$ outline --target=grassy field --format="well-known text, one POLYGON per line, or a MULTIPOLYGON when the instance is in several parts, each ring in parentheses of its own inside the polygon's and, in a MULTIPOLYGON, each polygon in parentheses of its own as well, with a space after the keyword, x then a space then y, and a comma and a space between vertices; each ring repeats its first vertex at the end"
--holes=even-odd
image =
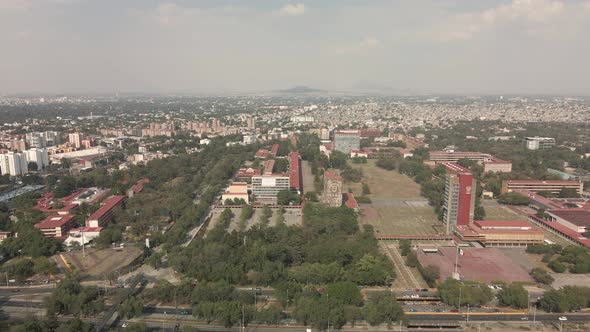
MULTIPOLYGON (((395 171, 388 171, 375 166, 375 160, 370 160, 365 164, 351 164, 352 167, 361 168, 363 173, 363 182, 368 184, 371 192, 370 196, 372 204, 363 204, 361 214, 361 222, 373 225, 378 235, 429 235, 442 233, 442 224, 438 221, 433 209, 420 194, 420 186, 410 178, 395 171)), ((346 183, 343 187, 352 189, 356 196, 361 196, 362 183, 346 183)))

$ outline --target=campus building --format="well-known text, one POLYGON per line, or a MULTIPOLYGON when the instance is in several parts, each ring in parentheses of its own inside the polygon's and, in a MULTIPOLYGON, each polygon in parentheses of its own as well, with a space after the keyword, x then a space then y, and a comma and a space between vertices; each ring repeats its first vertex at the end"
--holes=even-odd
POLYGON ((113 217, 113 210, 117 207, 122 206, 126 196, 116 195, 117 196, 112 196, 106 199, 101 203, 101 207, 95 212, 90 216, 86 222, 86 226, 95 228, 98 227, 104 227, 113 217))
POLYGON ((75 222, 73 221, 74 215, 66 214, 68 215, 51 215, 42 221, 33 226, 38 229, 47 237, 65 238, 65 237, 70 229, 74 228, 75 222))
POLYGON ((360 150, 360 134, 358 130, 340 130, 334 132, 333 143, 333 150, 339 151, 348 155, 353 150, 360 150))
POLYGON ((277 196, 280 191, 290 189, 290 180, 289 176, 283 175, 263 175, 259 176, 252 176, 252 193, 255 197, 257 201, 264 203, 271 204, 276 204, 277 200, 277 196))
POLYGON ((243 199, 247 205, 250 203, 248 192, 248 184, 245 182, 233 182, 225 191, 222 195, 222 201, 225 205, 226 200, 234 201, 236 199, 243 199))
POLYGON ((529 150, 543 150, 552 148, 556 143, 554 138, 544 137, 526 137, 524 141, 525 147, 529 150))
POLYGON ((488 247, 492 246, 499 247, 518 247, 544 243, 544 233, 540 230, 531 226, 528 222, 519 220, 486 220, 484 221, 474 221, 472 224, 455 226, 454 234, 462 240, 468 242, 478 242, 484 246, 488 247))
POLYGON ((493 172, 503 172, 508 173, 512 171, 512 163, 495 157, 489 154, 480 152, 459 151, 451 150, 445 151, 431 151, 429 154, 429 160, 438 163, 450 162, 455 163, 462 159, 472 160, 484 166, 484 173, 493 172))
POLYGON ((476 182, 473 176, 469 170, 459 165, 452 163, 443 163, 447 170, 445 182, 445 189, 443 207, 443 222, 446 226, 447 235, 454 231, 454 226, 459 225, 466 225, 473 222, 476 191, 476 182))
POLYGON ((343 198, 342 195, 343 191, 342 190, 343 182, 341 177, 327 170, 324 174, 324 191, 321 200, 322 203, 330 207, 338 207, 342 205, 343 198))
POLYGON ((557 209, 545 211, 549 217, 545 218, 551 222, 557 222, 566 227, 578 233, 583 233, 590 228, 590 211, 585 209, 575 208, 566 208, 562 209, 557 209))
POLYGON ((535 193, 541 191, 546 191, 557 194, 563 189, 575 189, 578 194, 582 194, 583 190, 583 183, 578 181, 556 180, 505 180, 502 184, 501 192, 504 193, 516 191, 530 191, 535 193))
POLYGON ((289 154, 289 177, 290 187, 291 191, 298 194, 302 194, 302 180, 300 162, 300 157, 298 151, 294 151, 289 154))

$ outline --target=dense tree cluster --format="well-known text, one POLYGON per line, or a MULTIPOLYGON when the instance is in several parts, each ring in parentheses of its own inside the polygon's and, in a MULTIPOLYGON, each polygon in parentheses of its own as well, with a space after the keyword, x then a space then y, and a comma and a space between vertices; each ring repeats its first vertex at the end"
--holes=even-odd
POLYGON ((543 297, 539 299, 538 304, 541 309, 548 312, 565 312, 578 310, 590 307, 590 287, 570 286, 565 286, 557 290, 551 290, 544 293, 543 297))
POLYGON ((46 299, 47 309, 47 315, 50 317, 58 315, 83 315, 85 316, 94 315, 100 312, 104 309, 104 302, 96 287, 85 287, 80 284, 78 275, 68 275, 65 279, 58 284, 54 292, 46 299))
POLYGON ((521 284, 514 284, 510 285, 507 285, 503 287, 498 294, 498 298, 500 305, 505 306, 509 306, 516 309, 522 309, 527 308, 529 304, 528 297, 528 293, 525 289, 521 284))
POLYGON ((360 231, 353 211, 345 207, 337 208, 328 208, 309 203, 304 210, 304 227, 280 225, 269 227, 258 225, 243 231, 226 232, 231 218, 231 211, 226 209, 215 226, 205 238, 196 238, 187 249, 176 249, 170 255, 170 263, 175 269, 199 280, 213 281, 226 280, 231 283, 251 283, 269 285, 288 278, 303 283, 314 283, 318 284, 343 280, 348 280, 367 285, 383 285, 389 282, 393 276, 392 267, 385 257, 378 252, 372 229, 368 227, 360 231))
POLYGON ((444 303, 458 307, 458 306, 473 305, 482 305, 492 300, 492 295, 491 291, 487 285, 482 283, 471 283, 463 282, 453 279, 449 279, 438 285, 438 294, 444 303))
POLYGON ((569 272, 579 274, 590 273, 590 251, 586 248, 578 246, 568 246, 563 248, 559 245, 544 245, 533 245, 527 247, 527 252, 535 254, 544 254, 543 261, 548 263, 548 267, 552 269, 554 272, 561 273, 569 270, 569 272))

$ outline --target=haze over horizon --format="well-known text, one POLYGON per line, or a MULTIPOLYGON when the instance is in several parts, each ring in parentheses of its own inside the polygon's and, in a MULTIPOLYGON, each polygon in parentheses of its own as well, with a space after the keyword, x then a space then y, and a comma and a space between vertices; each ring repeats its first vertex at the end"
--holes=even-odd
POLYGON ((0 94, 29 93, 112 93, 117 92, 250 93, 281 90, 302 85, 329 91, 372 92, 393 93, 407 91, 438 94, 542 94, 589 95, 590 77, 590 46, 586 32, 590 30, 590 1, 515 0, 509 1, 454 1, 450 0, 386 1, 382 0, 366 1, 342 0, 309 1, 257 0, 250 1, 224 0, 124 0, 1 0, 0 5, 0 41, 2 45, 2 60, 0 64, 0 94))

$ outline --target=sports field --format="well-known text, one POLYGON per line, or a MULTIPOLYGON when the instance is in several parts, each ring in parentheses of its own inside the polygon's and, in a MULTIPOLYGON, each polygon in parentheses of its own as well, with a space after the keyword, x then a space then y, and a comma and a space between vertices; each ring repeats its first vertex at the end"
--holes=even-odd
MULTIPOLYGON (((361 168, 363 173, 363 182, 368 184, 371 192, 370 197, 373 203, 361 205, 361 222, 373 225, 378 235, 431 235, 443 232, 442 224, 438 221, 433 209, 420 194, 420 186, 410 178, 395 171, 388 171, 375 166, 375 160, 370 160, 365 164, 351 164, 352 167, 361 168)), ((345 183, 345 189, 351 188, 356 196, 361 196, 362 183, 345 183)))

